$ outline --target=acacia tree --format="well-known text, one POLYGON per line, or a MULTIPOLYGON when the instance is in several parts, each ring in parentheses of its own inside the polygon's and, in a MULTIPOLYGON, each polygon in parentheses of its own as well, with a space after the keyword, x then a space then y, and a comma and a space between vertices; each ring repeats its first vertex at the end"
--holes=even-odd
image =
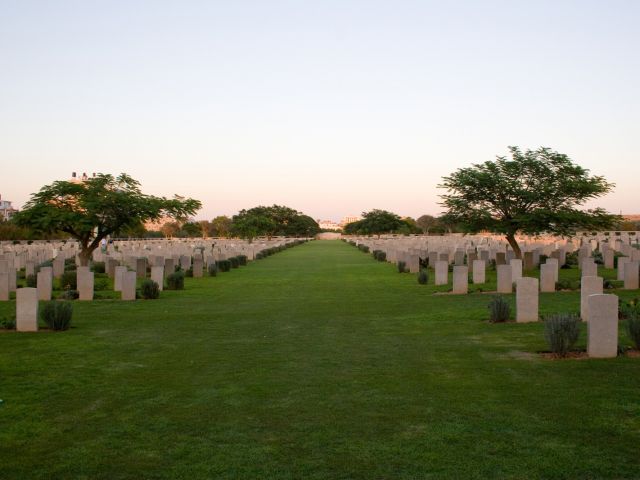
POLYGON ((447 190, 446 194, 441 195, 442 203, 448 210, 442 218, 444 221, 457 224, 467 232, 474 233, 488 231, 505 235, 517 258, 523 257, 516 239, 517 234, 535 235, 544 233, 567 235, 578 229, 606 229, 611 227, 618 217, 600 208, 585 210, 577 208, 588 200, 600 197, 613 189, 614 184, 608 182, 601 176, 590 176, 588 170, 574 164, 568 156, 545 148, 523 152, 517 147, 509 147, 511 159, 499 156, 496 160, 463 168, 444 178, 440 187, 447 190))
POLYGON ((319 231, 319 227, 315 220, 308 216, 294 209, 284 206, 274 205, 272 206, 258 206, 247 210, 243 209, 236 215, 232 218, 232 230, 235 235, 249 239, 264 235, 269 237, 281 235, 288 236, 307 236, 314 235, 319 231))
POLYGON ((16 214, 15 219, 17 224, 42 232, 62 231, 67 233, 80 243, 79 257, 82 265, 87 265, 93 252, 100 244, 101 240, 116 232, 139 225, 142 222, 153 221, 164 217, 184 218, 195 213, 202 206, 198 200, 176 196, 171 199, 143 194, 140 190, 138 181, 123 173, 116 177, 106 174, 99 174, 82 182, 61 181, 42 187, 38 193, 33 194, 23 210, 16 214))
POLYGON ((429 234, 429 231, 438 224, 438 219, 431 215, 426 214, 419 217, 416 221, 417 226, 421 229, 423 233, 429 234))

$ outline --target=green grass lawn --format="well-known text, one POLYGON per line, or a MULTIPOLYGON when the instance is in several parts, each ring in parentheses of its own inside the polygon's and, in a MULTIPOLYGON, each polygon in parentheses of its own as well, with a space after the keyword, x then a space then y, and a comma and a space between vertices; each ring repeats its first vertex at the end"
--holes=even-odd
MULTIPOLYGON (((164 478, 295 479, 551 478, 558 479, 640 478, 640 358, 552 361, 535 353, 546 349, 541 324, 488 324, 487 315, 488 294, 475 293, 464 296, 434 295, 435 287, 418 285, 415 275, 404 274, 339 241, 314 241, 214 278, 186 279, 186 291, 164 293, 155 301, 74 303, 74 328, 67 332, 30 334, 0 333, 0 471, 0 479, 160 479, 164 478)), ((579 292, 541 294, 541 313, 579 310, 579 292)), ((0 303, 0 316, 13 312, 16 302, 0 303)), ((622 327, 620 344, 630 344, 622 327)), ((628 299, 638 292, 620 293, 628 299)), ((585 346, 586 327, 579 344, 585 346)))

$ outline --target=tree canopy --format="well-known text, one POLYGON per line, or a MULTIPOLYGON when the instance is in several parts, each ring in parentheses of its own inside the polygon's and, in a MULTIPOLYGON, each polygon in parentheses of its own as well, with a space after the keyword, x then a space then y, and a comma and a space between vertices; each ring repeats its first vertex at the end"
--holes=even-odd
POLYGON ((601 176, 591 176, 589 171, 577 165, 566 155, 544 148, 522 152, 518 147, 509 147, 511 158, 498 156, 495 160, 459 169, 445 178, 439 187, 447 190, 446 194, 441 195, 442 205, 448 209, 442 219, 448 222, 460 225, 466 232, 473 233, 483 231, 504 234, 517 257, 521 259, 521 250, 515 237, 518 233, 534 235, 546 233, 561 235, 569 235, 577 229, 608 229, 615 223, 618 217, 600 208, 584 209, 577 208, 589 200, 597 198, 611 191, 615 187, 601 176))
POLYGON ((138 227, 141 223, 167 217, 183 219, 195 213, 202 205, 198 200, 176 196, 171 199, 143 194, 140 189, 140 183, 123 173, 116 177, 108 174, 99 174, 82 182, 60 181, 42 187, 38 193, 33 194, 23 210, 14 216, 16 223, 40 232, 50 232, 61 231, 67 233, 80 243, 81 251, 79 255, 82 265, 87 265, 92 252, 98 247, 102 239, 117 232, 138 227))
POLYGON ((258 236, 311 236, 316 234, 320 230, 317 222, 307 215, 285 206, 274 205, 269 207, 265 206, 258 206, 247 210, 243 209, 237 215, 233 216, 231 229, 234 235, 244 238, 252 239, 258 236))
POLYGON ((411 233, 414 227, 408 222, 396 214, 385 210, 375 209, 368 212, 363 212, 361 220, 347 224, 344 228, 345 234, 353 234, 366 235, 388 233, 411 233))

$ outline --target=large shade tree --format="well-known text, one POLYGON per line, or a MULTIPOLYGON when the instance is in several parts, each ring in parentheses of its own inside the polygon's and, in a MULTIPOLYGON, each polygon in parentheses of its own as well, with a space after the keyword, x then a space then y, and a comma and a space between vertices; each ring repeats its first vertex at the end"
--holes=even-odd
POLYGON ((357 234, 366 235, 398 232, 410 229, 410 225, 397 214, 385 210, 375 209, 368 212, 363 212, 361 220, 347 224, 344 228, 345 234, 357 234))
POLYGON ((317 222, 310 217, 294 209, 284 206, 275 205, 271 206, 260 206, 249 209, 244 209, 232 218, 232 232, 236 235, 250 240, 258 236, 311 236, 316 234, 320 230, 317 222))
POLYGON ((515 236, 519 234, 537 235, 542 234, 569 235, 577 229, 608 229, 617 221, 617 217, 600 208, 590 209, 579 208, 588 201, 599 197, 611 191, 614 186, 601 176, 590 175, 588 170, 573 163, 567 155, 544 148, 522 152, 518 147, 509 147, 511 158, 498 156, 495 160, 459 169, 444 179, 439 187, 446 189, 447 193, 442 195, 442 205, 448 209, 442 220, 459 225, 468 233, 487 231, 505 235, 517 258, 522 258, 521 250, 515 236))
POLYGON ((142 222, 153 221, 167 217, 183 219, 195 213, 202 205, 198 200, 176 196, 171 199, 143 194, 138 181, 123 173, 116 177, 108 174, 99 174, 82 182, 58 181, 43 187, 33 195, 24 208, 15 217, 16 223, 41 232, 64 231, 80 243, 79 257, 82 265, 87 265, 93 252, 107 236, 128 228, 135 228, 142 222))

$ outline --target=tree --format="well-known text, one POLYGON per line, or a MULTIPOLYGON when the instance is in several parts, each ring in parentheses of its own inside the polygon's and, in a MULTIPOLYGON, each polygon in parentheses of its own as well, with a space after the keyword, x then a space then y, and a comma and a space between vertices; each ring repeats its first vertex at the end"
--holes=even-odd
POLYGON ((38 193, 33 194, 23 210, 14 216, 17 224, 42 232, 62 231, 67 233, 80 243, 80 265, 87 265, 92 253, 100 244, 101 240, 114 233, 138 226, 142 222, 158 220, 163 217, 184 218, 195 213, 202 206, 198 200, 176 196, 172 199, 143 194, 140 190, 138 181, 123 173, 116 177, 106 174, 99 174, 82 182, 61 181, 42 187, 38 193))
POLYGON ((497 156, 496 160, 459 169, 445 178, 439 187, 447 190, 446 194, 441 195, 442 203, 448 210, 442 218, 447 223, 460 225, 466 232, 473 233, 488 231, 505 235, 517 258, 522 258, 521 250, 516 240, 516 234, 536 235, 546 233, 558 235, 567 235, 578 229, 598 230, 610 228, 618 217, 600 208, 582 210, 578 208, 588 200, 600 197, 613 189, 613 185, 600 176, 590 176, 588 170, 574 164, 568 156, 545 148, 523 152, 517 147, 509 147, 511 159, 497 156))
POLYGON ((273 205, 269 207, 265 206, 260 206, 252 208, 248 210, 241 210, 238 214, 233 217, 233 233, 241 237, 251 239, 257 236, 306 236, 315 235, 319 230, 319 226, 312 218, 286 206, 273 205))
POLYGON ((211 236, 222 237, 227 237, 230 235, 232 227, 232 220, 227 216, 216 216, 211 222, 211 230, 210 232, 211 236))
POLYGON ((438 220, 433 216, 425 214, 419 217, 416 221, 417 226, 421 229, 423 233, 428 234, 430 230, 438 224, 438 220))
POLYGON ((359 234, 366 235, 388 233, 396 232, 404 227, 408 227, 407 222, 401 219, 397 214, 385 210, 375 209, 371 211, 362 213, 362 219, 356 222, 350 223, 344 227, 345 234, 359 234))

